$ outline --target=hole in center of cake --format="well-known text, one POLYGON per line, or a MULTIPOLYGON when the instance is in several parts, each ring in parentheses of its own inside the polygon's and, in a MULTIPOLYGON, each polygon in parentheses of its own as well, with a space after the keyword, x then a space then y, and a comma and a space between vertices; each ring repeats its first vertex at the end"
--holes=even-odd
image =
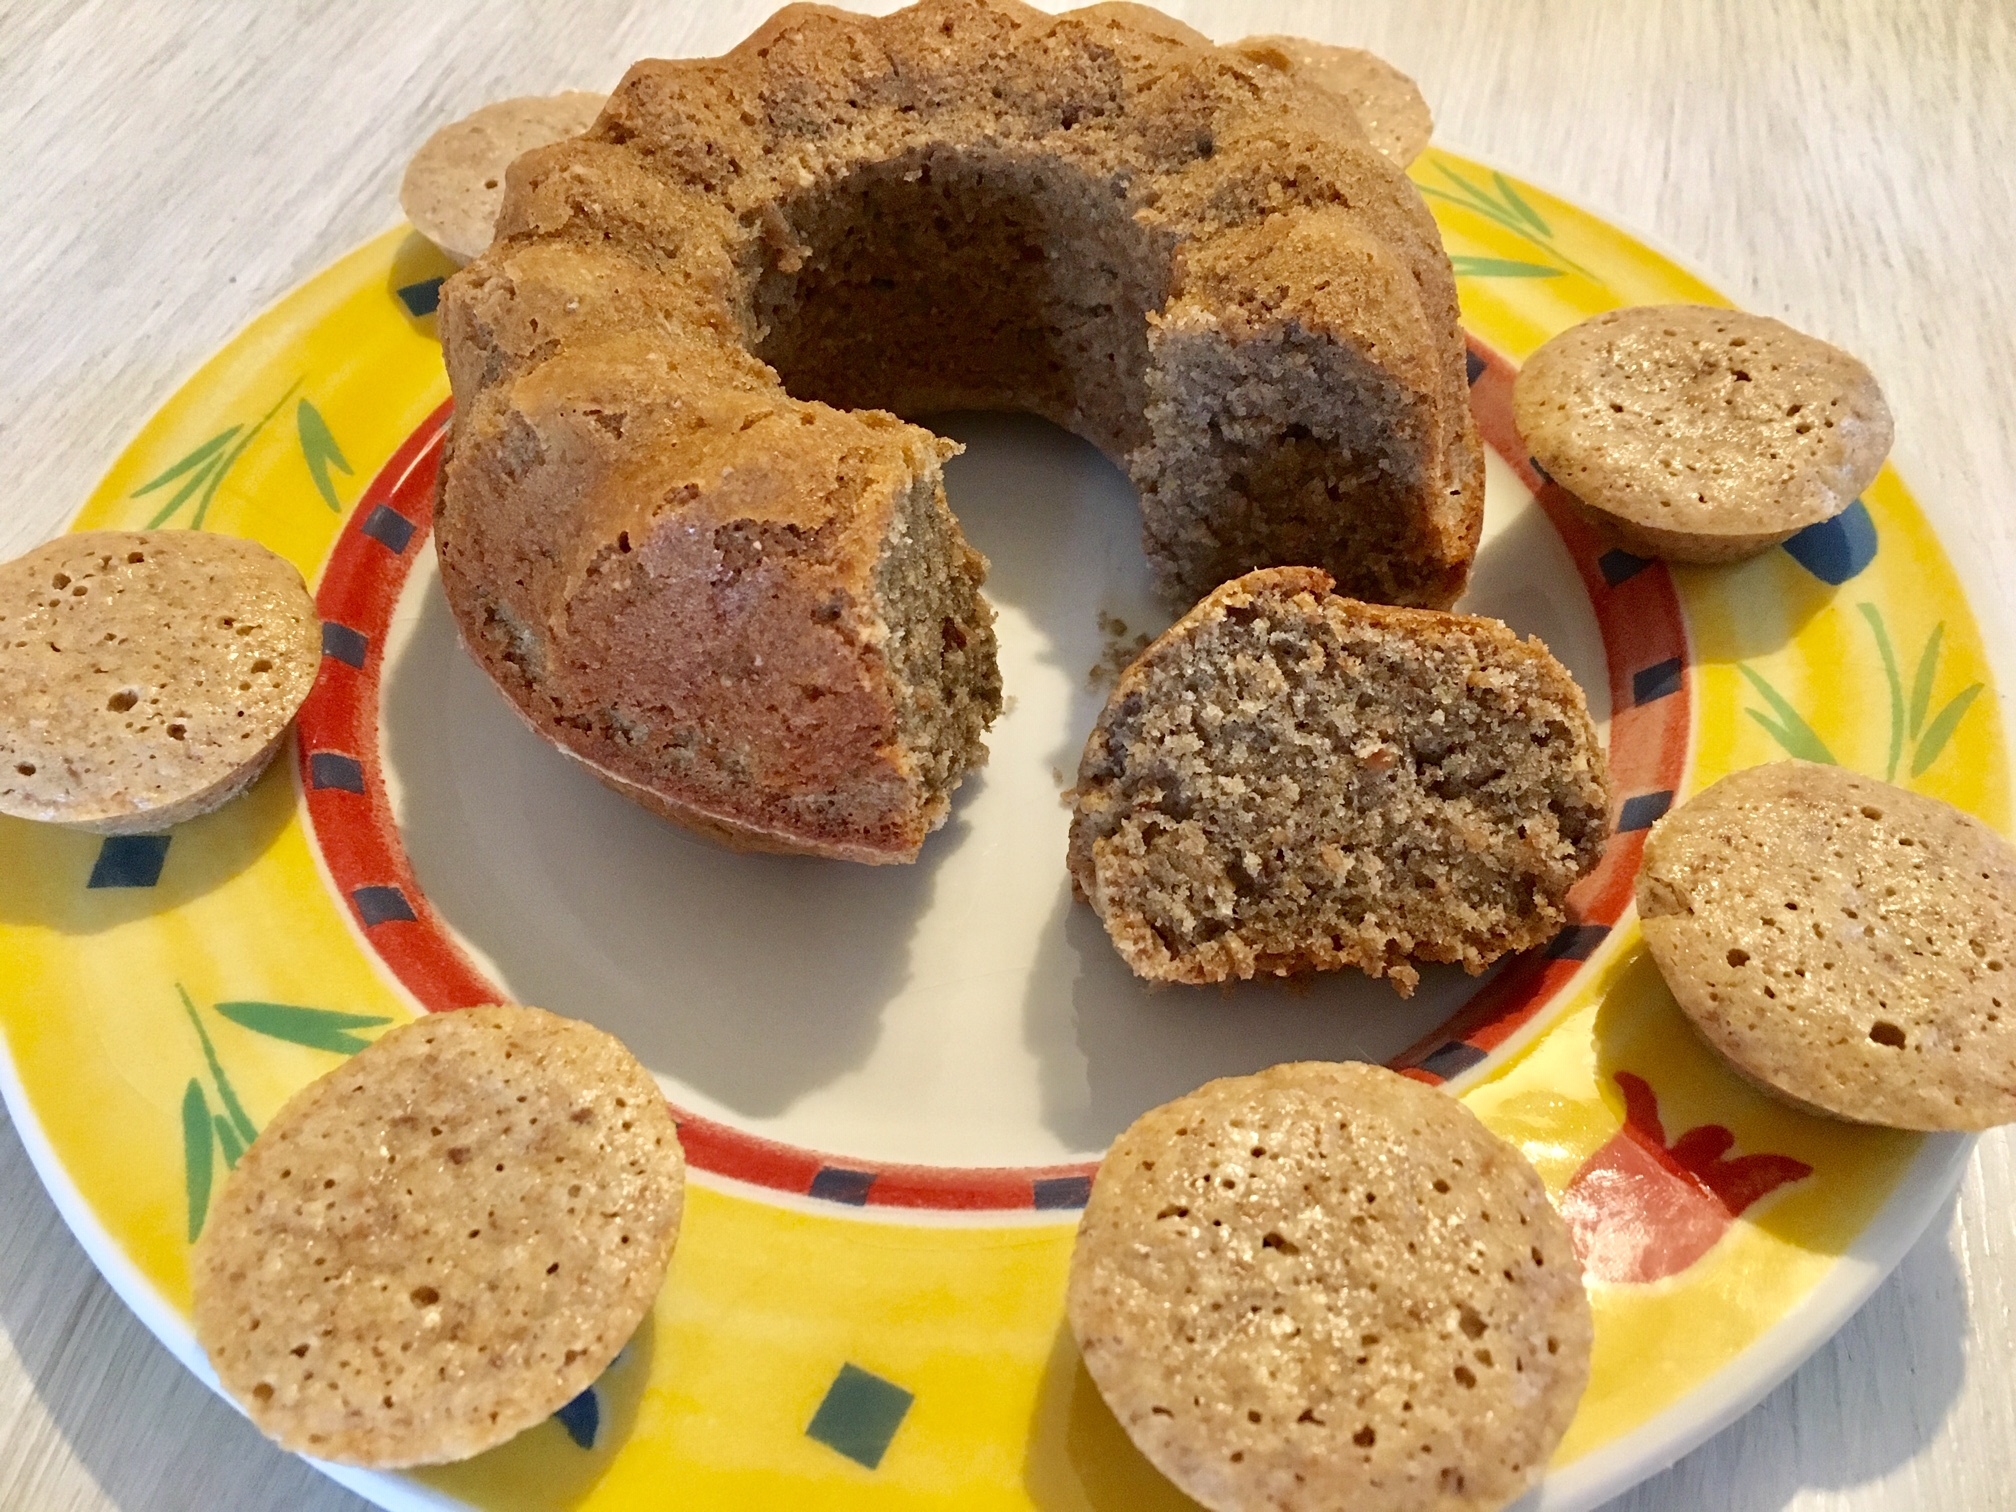
POLYGON ((1163 305, 1169 271, 1169 248, 1133 220, 1121 188, 1047 154, 937 145, 857 167, 837 181, 816 183, 781 207, 781 223, 771 237, 773 263, 756 290, 755 316, 767 335, 757 349, 794 396, 849 409, 885 409, 907 417, 954 410, 1008 410, 1038 414, 1085 437, 1117 460, 1146 439, 1147 312, 1163 305))

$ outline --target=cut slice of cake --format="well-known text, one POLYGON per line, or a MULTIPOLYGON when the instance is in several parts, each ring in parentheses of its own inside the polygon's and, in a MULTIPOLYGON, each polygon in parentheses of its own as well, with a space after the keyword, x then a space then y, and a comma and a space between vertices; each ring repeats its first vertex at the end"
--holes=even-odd
POLYGON ((1580 687, 1543 645, 1487 618, 1367 604, 1331 595, 1332 578, 1315 568, 1269 568, 1221 585, 1143 653, 1120 679, 1081 759, 1068 859, 1074 881, 1137 976, 1189 984, 1357 967, 1411 993, 1419 962, 1455 962, 1476 973, 1503 954, 1544 943, 1565 923, 1567 890, 1596 864, 1609 829, 1606 761, 1580 687))

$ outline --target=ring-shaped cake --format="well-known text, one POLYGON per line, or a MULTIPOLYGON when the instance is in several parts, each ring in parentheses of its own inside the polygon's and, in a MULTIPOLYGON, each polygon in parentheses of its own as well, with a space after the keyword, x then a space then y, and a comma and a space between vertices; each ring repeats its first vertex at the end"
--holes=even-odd
POLYGON ((897 416, 960 409, 1033 411, 1087 438, 1129 473, 1141 496, 1144 547, 1165 590, 1186 602, 1259 565, 1316 565, 1358 598, 1443 607, 1462 591, 1481 525, 1483 462, 1469 411, 1453 275, 1424 202, 1339 98, 1269 60, 1244 57, 1141 5, 1105 4, 1053 17, 1009 0, 931 0, 882 19, 793 5, 724 57, 635 64, 587 134, 528 154, 512 166, 494 245, 443 288, 441 330, 457 410, 436 521, 443 585, 470 651, 531 725, 616 787, 668 817, 741 847, 907 862, 944 815, 1001 701, 983 559, 965 542, 945 503, 940 466, 957 448, 897 416))

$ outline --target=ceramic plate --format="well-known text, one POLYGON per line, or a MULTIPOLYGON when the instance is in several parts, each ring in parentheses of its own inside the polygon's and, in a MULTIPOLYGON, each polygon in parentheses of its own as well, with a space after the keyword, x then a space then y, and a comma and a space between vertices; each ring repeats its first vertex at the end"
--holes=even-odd
POLYGON ((190 1368, 211 1379, 189 1331, 187 1252, 228 1169, 287 1096, 396 1020, 485 1000, 527 1000, 611 1028, 654 1069, 679 1115, 694 1173, 684 1235, 656 1311, 602 1380, 553 1420, 473 1462, 409 1476, 329 1472, 385 1507, 778 1507, 1144 1509, 1185 1504, 1132 1449, 1090 1384, 1061 1320, 1066 1258, 1097 1154, 1138 1113, 1211 1077, 1296 1058, 1378 1058, 1449 1089, 1535 1161, 1579 1238, 1598 1320, 1591 1386, 1538 1500, 1558 1512, 1590 1507, 1672 1459, 1758 1398, 1841 1323, 1917 1236, 1954 1184, 1968 1144, 1819 1121, 1764 1100, 1724 1071, 1691 1035, 1641 947, 1628 899, 1646 828, 1676 800, 1731 770, 1790 754, 1856 766, 2008 823, 2005 742, 1976 625, 1936 535, 1890 470, 1844 515, 1736 568, 1668 570, 1593 538, 1517 444, 1508 397, 1515 365, 1556 330, 1615 304, 1718 300, 1712 290, 1604 222, 1476 163, 1432 150, 1415 166, 1459 273, 1474 405, 1490 452, 1486 536, 1467 606, 1541 635, 1578 676, 1607 735, 1618 796, 1615 839, 1555 942, 1480 979, 1436 968, 1409 1002, 1351 973, 1302 987, 1147 991, 1128 975, 1064 877, 1065 788, 1116 663, 1169 616, 1149 591, 1130 487, 1084 442, 1014 416, 945 417, 968 451, 947 469, 953 508, 991 562, 1009 707, 991 737, 993 756, 911 868, 733 855, 648 818, 527 732, 460 650, 435 577, 428 528, 447 400, 433 317, 445 263, 403 229, 364 245, 262 315, 168 402, 120 457, 72 527, 189 527, 249 535, 293 560, 319 591, 325 661, 293 747, 242 801, 166 834, 104 839, 0 819, 0 1005, 6 1101, 52 1196, 114 1287, 190 1368))

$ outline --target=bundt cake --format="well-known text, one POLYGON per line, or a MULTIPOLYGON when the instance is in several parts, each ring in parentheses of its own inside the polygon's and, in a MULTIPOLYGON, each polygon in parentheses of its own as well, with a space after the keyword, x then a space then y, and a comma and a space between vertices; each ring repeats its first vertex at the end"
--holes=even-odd
POLYGON ((457 409, 436 519, 443 586, 472 653, 536 728, 640 802, 734 844, 879 861, 911 860, 982 747, 1000 698, 982 558, 964 542, 944 500, 939 467, 952 447, 896 417, 959 408, 1027 410, 1074 430, 1126 467, 1140 490, 1146 551, 1168 591, 1187 601, 1257 564, 1313 563, 1361 598, 1443 606, 1462 590, 1481 522, 1482 461, 1468 407, 1454 280, 1425 204, 1340 97, 1270 62, 1243 57, 1142 6, 1107 4, 1052 17, 1010 0, 931 0, 882 19, 793 5, 725 57, 635 64, 586 135, 526 154, 511 168, 494 244, 443 288, 441 330, 457 409))

